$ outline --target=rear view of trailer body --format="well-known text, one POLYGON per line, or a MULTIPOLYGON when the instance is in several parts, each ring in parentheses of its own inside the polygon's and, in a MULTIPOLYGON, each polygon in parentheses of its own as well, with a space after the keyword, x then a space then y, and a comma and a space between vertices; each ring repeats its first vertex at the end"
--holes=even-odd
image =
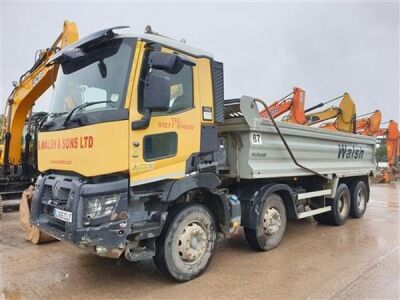
MULTIPOLYGON (((226 106, 226 120, 220 128, 220 135, 223 140, 227 168, 222 172, 225 176, 242 179, 271 179, 275 178, 308 176, 315 174, 296 166, 271 120, 259 117, 258 108, 252 97, 243 96, 238 103, 226 106)), ((344 177, 374 174, 376 168, 375 153, 376 142, 374 137, 370 137, 315 128, 301 125, 277 122, 283 137, 286 141, 297 161, 302 165, 314 171, 329 177, 344 177)))

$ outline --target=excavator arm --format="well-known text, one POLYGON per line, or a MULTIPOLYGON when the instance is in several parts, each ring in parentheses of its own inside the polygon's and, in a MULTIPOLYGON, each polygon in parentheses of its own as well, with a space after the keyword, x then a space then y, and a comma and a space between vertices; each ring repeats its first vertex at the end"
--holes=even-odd
POLYGON ((340 102, 338 107, 332 107, 320 112, 312 113, 305 116, 307 120, 307 125, 311 125, 323 122, 331 119, 336 118, 334 122, 323 123, 320 127, 325 129, 332 130, 342 131, 347 132, 354 132, 355 128, 356 108, 354 103, 349 94, 345 93, 342 98, 341 102, 340 102))
POLYGON ((76 24, 65 20, 62 32, 50 48, 44 50, 40 50, 39 56, 32 68, 22 75, 18 83, 14 83, 14 88, 6 103, 5 112, 3 120, 1 141, 3 150, 0 157, 0 164, 2 171, 2 176, 7 176, 11 165, 21 165, 21 142, 25 123, 28 114, 37 99, 54 83, 57 73, 57 65, 49 65, 47 64, 50 57, 61 49, 78 40, 79 36, 76 24))
POLYGON ((379 110, 375 110, 369 117, 357 119, 356 124, 356 132, 362 135, 371 136, 375 136, 380 133, 380 128, 382 116, 381 112, 379 110))
POLYGON ((386 134, 386 139, 387 155, 388 163, 390 167, 398 169, 399 168, 400 150, 400 134, 398 126, 398 123, 393 120, 390 120, 389 123, 386 134))
MULTIPOLYGON (((273 102, 268 108, 273 118, 277 118, 283 114, 290 111, 289 115, 283 121, 298 124, 305 124, 306 122, 304 110, 304 106, 305 92, 301 89, 295 86, 292 93, 282 99, 278 101, 273 102), (287 98, 291 96, 291 98, 287 98)), ((268 114, 265 109, 260 112, 261 117, 268 118, 268 114)))

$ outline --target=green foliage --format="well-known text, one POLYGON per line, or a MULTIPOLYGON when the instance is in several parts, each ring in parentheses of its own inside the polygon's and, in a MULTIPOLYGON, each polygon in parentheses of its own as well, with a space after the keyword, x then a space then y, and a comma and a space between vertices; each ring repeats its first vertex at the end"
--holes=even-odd
POLYGON ((386 140, 384 139, 379 142, 378 143, 379 147, 377 147, 376 154, 375 153, 377 162, 386 162, 387 160, 387 155, 386 140))

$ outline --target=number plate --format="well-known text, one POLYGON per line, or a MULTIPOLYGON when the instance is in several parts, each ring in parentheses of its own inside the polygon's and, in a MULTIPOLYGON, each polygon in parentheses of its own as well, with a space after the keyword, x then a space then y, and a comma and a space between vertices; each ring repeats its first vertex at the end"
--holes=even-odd
POLYGON ((62 210, 55 208, 54 211, 54 217, 63 221, 71 223, 72 221, 72 213, 67 211, 62 210))

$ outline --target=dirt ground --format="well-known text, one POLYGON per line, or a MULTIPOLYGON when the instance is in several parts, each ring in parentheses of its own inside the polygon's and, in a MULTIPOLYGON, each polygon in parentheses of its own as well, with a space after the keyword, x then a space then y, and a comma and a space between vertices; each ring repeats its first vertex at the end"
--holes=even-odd
POLYGON ((22 232, 19 226, 17 213, 6 213, 1 221, 0 284, 2 290, 0 298, 11 299, 102 299, 106 298, 195 299, 267 298, 304 299, 336 298, 343 299, 374 298, 396 299, 400 298, 400 266, 399 199, 400 183, 373 185, 366 215, 361 219, 349 219, 344 226, 336 227, 317 224, 310 219, 290 222, 283 240, 279 247, 269 252, 255 252, 250 249, 245 240, 243 234, 239 234, 229 241, 219 243, 216 253, 208 269, 201 277, 190 282, 178 284, 170 281, 158 273, 151 260, 137 263, 102 258, 63 242, 55 242, 37 246, 24 241, 22 232))

